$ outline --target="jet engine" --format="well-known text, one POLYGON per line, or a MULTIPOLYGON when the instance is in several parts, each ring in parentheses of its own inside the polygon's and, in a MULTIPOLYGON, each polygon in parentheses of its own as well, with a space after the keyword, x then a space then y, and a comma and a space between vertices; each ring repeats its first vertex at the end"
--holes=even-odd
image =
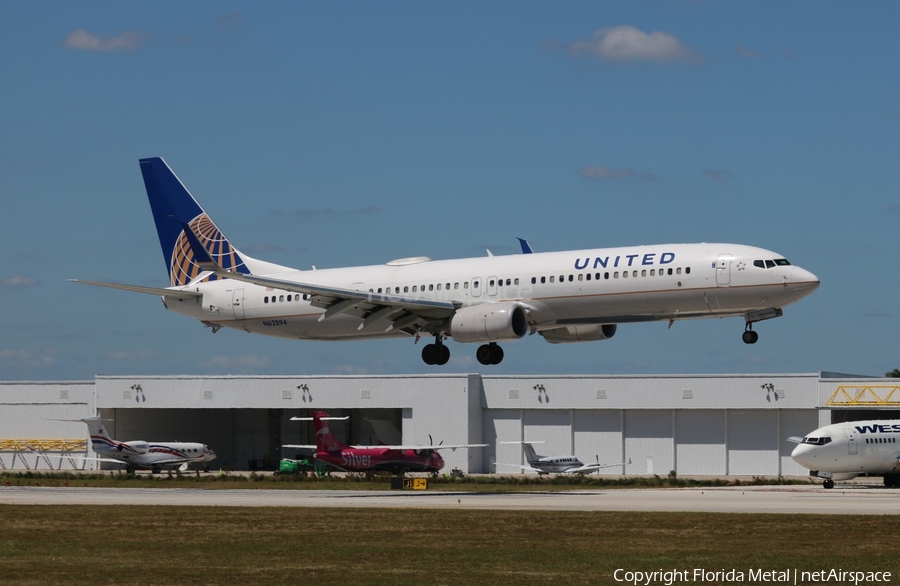
POLYGON ((133 453, 144 454, 149 451, 149 444, 145 441, 141 441, 136 441, 123 442, 117 445, 116 449, 121 452, 129 452, 133 453))
POLYGON ((461 309, 456 312, 450 323, 450 334, 456 342, 487 342, 501 340, 521 339, 529 330, 525 308, 521 304, 513 302, 502 302, 500 303, 486 303, 461 309))
POLYGON ((581 325, 569 326, 548 330, 544 330, 539 332, 548 342, 556 344, 606 340, 612 338, 615 334, 617 330, 617 324, 602 324, 600 325, 581 325))

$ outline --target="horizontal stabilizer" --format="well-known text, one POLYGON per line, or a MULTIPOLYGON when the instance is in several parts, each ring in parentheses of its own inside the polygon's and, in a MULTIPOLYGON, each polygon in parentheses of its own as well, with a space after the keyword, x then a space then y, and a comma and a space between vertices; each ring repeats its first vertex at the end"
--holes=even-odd
POLYGON ((187 300, 196 299, 202 297, 201 293, 194 291, 187 291, 176 289, 150 287, 104 282, 89 281, 76 279, 69 279, 70 282, 79 283, 89 285, 98 286, 160 296, 181 300, 187 300))

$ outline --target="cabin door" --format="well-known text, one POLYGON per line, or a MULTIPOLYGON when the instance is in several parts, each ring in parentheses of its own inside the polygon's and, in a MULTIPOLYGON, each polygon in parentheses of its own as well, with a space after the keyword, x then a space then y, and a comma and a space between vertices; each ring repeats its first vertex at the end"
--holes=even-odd
POLYGON ((235 319, 243 319, 245 315, 243 306, 244 292, 244 288, 233 290, 233 311, 235 319))
POLYGON ((730 286, 730 272, 731 262, 733 258, 729 253, 725 255, 719 255, 716 264, 716 281, 718 286, 730 286))

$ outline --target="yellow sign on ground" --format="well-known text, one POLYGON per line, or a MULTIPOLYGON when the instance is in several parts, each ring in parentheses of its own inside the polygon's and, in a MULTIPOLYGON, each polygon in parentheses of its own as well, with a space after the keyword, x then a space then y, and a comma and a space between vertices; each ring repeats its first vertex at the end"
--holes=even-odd
POLYGON ((426 490, 428 481, 424 478, 409 478, 403 480, 403 489, 426 490))

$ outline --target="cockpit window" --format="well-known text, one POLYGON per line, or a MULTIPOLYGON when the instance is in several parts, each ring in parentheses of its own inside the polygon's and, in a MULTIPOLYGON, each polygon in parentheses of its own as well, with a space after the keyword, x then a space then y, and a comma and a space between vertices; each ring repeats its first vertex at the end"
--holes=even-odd
POLYGON ((831 442, 832 438, 830 437, 805 437, 802 443, 806 444, 817 445, 825 445, 831 442))
POLYGON ((786 259, 783 258, 779 259, 753 260, 753 266, 760 268, 773 268, 777 266, 789 266, 792 264, 786 259))

